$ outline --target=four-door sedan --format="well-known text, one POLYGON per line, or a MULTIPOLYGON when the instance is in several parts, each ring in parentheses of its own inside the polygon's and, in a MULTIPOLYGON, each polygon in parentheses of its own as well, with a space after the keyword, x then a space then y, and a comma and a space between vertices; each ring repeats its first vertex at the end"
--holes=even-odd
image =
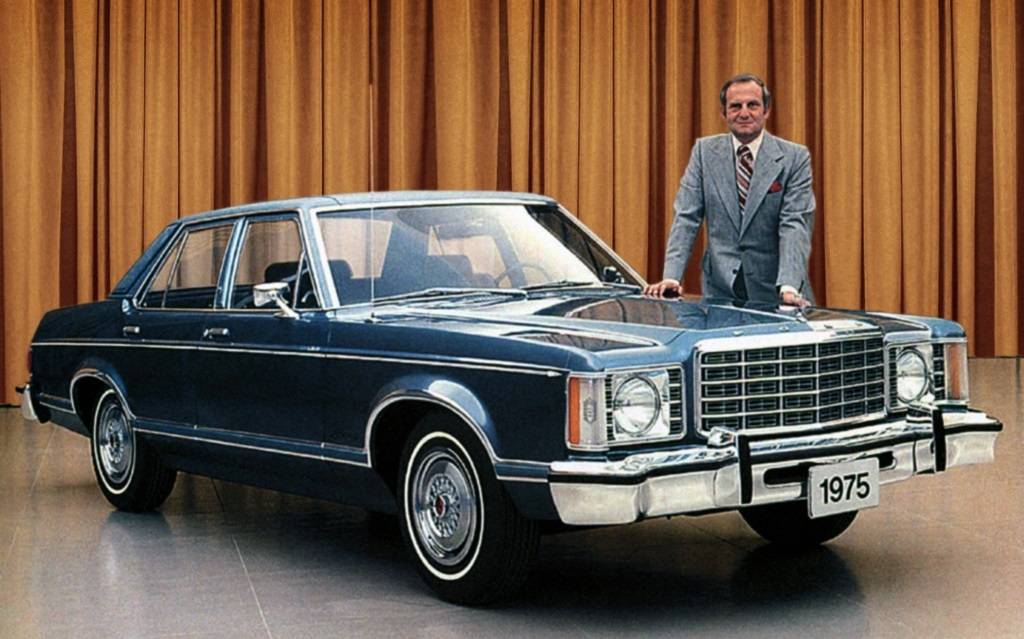
POLYGON ((160 234, 104 301, 51 311, 42 319, 30 347, 30 378, 21 404, 26 418, 53 422, 89 437, 98 486, 115 508, 151 510, 166 500, 179 470, 348 503, 399 516, 403 537, 424 580, 445 600, 478 604, 512 594, 525 578, 542 529, 631 523, 644 518, 738 510, 753 529, 771 542, 796 546, 823 543, 849 528, 859 510, 879 504, 881 485, 992 459, 1000 422, 968 406, 967 347, 962 327, 940 319, 809 308, 802 310, 712 300, 644 298, 639 275, 552 199, 526 193, 410 193, 313 197, 219 210, 175 221, 160 234))

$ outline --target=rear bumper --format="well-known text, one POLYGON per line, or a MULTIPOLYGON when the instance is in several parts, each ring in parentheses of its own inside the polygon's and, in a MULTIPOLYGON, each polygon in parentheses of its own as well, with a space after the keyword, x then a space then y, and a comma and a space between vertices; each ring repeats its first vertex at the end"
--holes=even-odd
POLYGON ((22 393, 21 408, 21 412, 24 418, 25 419, 31 421, 40 421, 34 406, 34 404, 31 392, 31 385, 27 383, 23 388, 21 387, 16 388, 17 392, 22 393))
POLYGON ((905 480, 917 474, 940 472, 956 466, 993 462, 995 442, 1002 423, 978 411, 959 409, 947 411, 911 410, 905 418, 893 419, 837 432, 794 435, 782 433, 713 433, 709 440, 719 445, 695 446, 661 453, 639 454, 615 462, 575 461, 551 463, 548 479, 553 501, 561 521, 575 525, 600 525, 630 523, 642 518, 740 508, 753 505, 806 499, 807 467, 878 456, 880 463, 880 481, 884 484, 905 480))

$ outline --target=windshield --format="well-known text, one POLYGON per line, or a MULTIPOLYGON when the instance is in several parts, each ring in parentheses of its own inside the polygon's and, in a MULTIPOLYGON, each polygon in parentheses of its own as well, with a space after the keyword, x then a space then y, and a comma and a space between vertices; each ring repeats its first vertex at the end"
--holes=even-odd
POLYGON ((374 299, 403 296, 422 291, 541 288, 547 285, 595 286, 612 279, 634 283, 632 279, 622 280, 618 270, 609 273, 608 266, 619 268, 616 261, 552 206, 530 207, 522 205, 457 205, 374 209, 345 211, 320 214, 319 220, 331 273, 342 305, 370 302, 372 286, 374 299))

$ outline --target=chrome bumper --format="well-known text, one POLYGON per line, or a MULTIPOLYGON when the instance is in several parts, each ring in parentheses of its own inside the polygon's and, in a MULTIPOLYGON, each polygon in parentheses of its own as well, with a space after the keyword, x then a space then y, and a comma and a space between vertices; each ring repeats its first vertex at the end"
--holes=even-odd
POLYGON ((39 421, 39 419, 33 405, 30 388, 30 384, 27 384, 22 388, 15 389, 22 394, 21 409, 22 416, 27 420, 32 421, 39 421))
POLYGON ((978 411, 962 410, 952 412, 913 410, 906 417, 835 432, 794 435, 774 431, 737 434, 725 431, 713 432, 708 445, 655 453, 633 455, 619 461, 572 461, 551 463, 548 480, 554 503, 562 522, 575 525, 601 525, 629 523, 643 518, 731 509, 806 498, 806 468, 812 465, 835 463, 868 457, 881 457, 880 481, 884 484, 905 480, 917 474, 938 472, 957 466, 992 462, 997 435, 1002 429, 1000 422, 978 411))

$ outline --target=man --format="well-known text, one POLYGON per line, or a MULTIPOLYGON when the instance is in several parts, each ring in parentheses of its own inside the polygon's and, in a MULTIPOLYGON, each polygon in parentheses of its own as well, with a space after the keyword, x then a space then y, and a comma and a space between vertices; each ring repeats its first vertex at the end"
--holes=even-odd
POLYGON ((728 79, 720 93, 722 115, 731 133, 697 139, 674 202, 674 220, 667 244, 662 281, 646 286, 644 294, 660 297, 681 294, 681 279, 703 219, 708 219, 708 244, 702 260, 703 295, 803 306, 814 302, 807 271, 815 207, 809 153, 806 147, 773 136, 763 128, 771 112, 771 94, 760 78, 745 74, 728 79))

